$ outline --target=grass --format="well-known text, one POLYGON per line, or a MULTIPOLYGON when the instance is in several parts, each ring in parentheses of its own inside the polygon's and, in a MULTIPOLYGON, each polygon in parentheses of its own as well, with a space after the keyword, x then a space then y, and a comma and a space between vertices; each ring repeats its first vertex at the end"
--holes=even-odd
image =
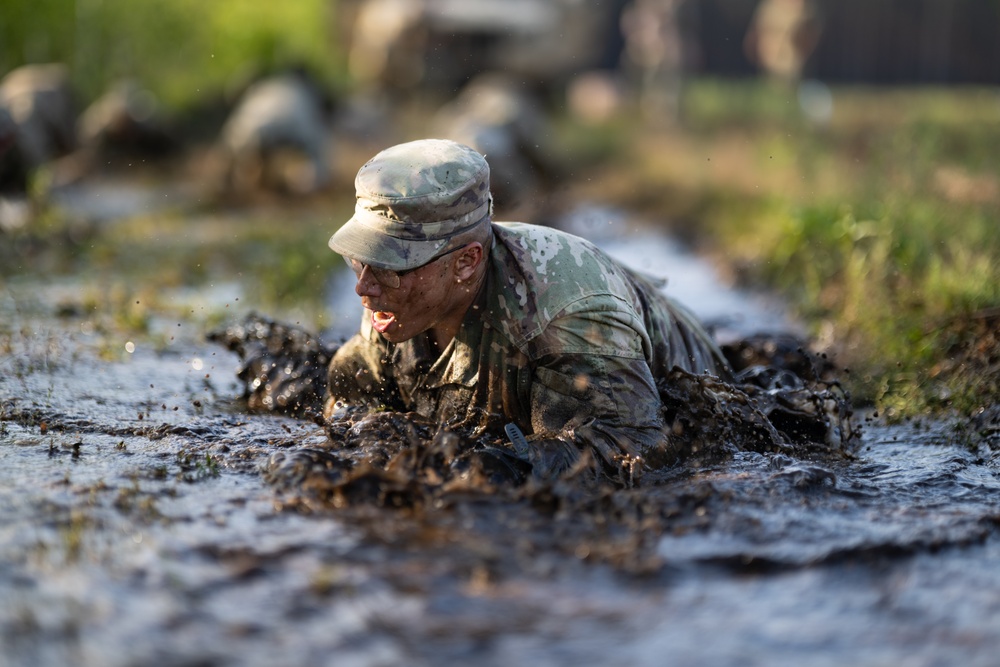
POLYGON ((121 78, 130 78, 147 87, 166 108, 176 110, 207 101, 209 91, 227 91, 244 83, 249 76, 291 65, 303 65, 333 85, 343 76, 341 49, 337 39, 336 3, 323 0, 300 0, 294 3, 274 3, 263 0, 220 0, 210 3, 180 0, 163 3, 137 3, 124 0, 85 2, 78 0, 6 0, 3 21, 0 25, 0 73, 29 62, 61 62, 70 66, 73 83, 84 101, 90 101, 121 78))
POLYGON ((899 89, 846 88, 832 90, 833 114, 828 123, 811 122, 801 110, 793 90, 756 83, 702 81, 688 85, 681 124, 672 129, 651 133, 638 123, 625 124, 633 133, 622 138, 621 124, 607 129, 625 149, 606 154, 599 181, 610 199, 653 215, 712 255, 742 280, 781 292, 818 337, 835 348, 840 360, 853 369, 849 382, 855 397, 900 418, 940 407, 968 411, 998 398, 994 349, 971 355, 967 364, 947 363, 972 348, 984 316, 1000 305, 1000 237, 995 216, 1000 200, 1000 91, 979 89, 899 89))

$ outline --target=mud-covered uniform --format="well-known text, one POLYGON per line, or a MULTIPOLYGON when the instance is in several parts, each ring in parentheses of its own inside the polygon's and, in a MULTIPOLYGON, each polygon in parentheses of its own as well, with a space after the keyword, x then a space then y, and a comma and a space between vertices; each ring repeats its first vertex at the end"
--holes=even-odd
POLYGON ((654 380, 676 366, 693 373, 726 373, 726 363, 720 351, 690 313, 658 291, 656 284, 626 269, 584 239, 550 228, 518 223, 493 223, 494 234, 486 280, 455 338, 437 355, 426 332, 401 344, 391 344, 371 327, 371 311, 366 311, 360 332, 340 348, 329 365, 328 406, 337 400, 412 411, 443 423, 460 423, 502 431, 502 425, 512 421, 539 446, 553 442, 578 452, 589 446, 603 465, 617 471, 654 456, 664 442, 660 400, 654 380))

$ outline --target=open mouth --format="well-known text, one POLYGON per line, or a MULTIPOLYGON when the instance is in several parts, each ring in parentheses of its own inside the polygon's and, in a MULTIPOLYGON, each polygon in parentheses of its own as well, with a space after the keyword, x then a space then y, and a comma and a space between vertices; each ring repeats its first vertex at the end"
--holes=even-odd
POLYGON ((375 330, 380 333, 384 333, 395 321, 395 317, 393 313, 382 311, 373 311, 372 316, 372 325, 375 330))

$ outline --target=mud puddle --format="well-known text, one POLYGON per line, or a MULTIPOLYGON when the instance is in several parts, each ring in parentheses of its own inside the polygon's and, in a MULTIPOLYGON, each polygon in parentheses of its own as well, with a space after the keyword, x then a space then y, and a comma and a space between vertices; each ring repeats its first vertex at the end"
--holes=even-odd
MULTIPOLYGON (((854 458, 744 451, 722 461, 671 470, 654 486, 585 494, 559 489, 529 494, 453 491, 419 507, 352 502, 338 508, 268 483, 260 470, 275 455, 325 447, 326 432, 310 421, 247 413, 238 400, 237 356, 205 341, 202 321, 159 316, 135 337, 104 328, 85 312, 57 313, 66 290, 31 275, 7 284, 0 305, 0 594, 0 653, 11 665, 323 665, 566 664, 677 665, 989 665, 1000 647, 1000 545, 995 534, 1000 512, 1000 459, 991 449, 967 450, 939 423, 887 426, 870 420, 854 458)), ((721 286, 699 297, 673 292, 710 319, 714 307, 736 336, 780 319, 721 286)), ((690 258, 669 255, 648 236, 615 234, 613 252, 624 258, 650 256, 680 291, 690 258)), ((358 320, 354 312, 341 312, 330 329, 350 331, 358 320)))

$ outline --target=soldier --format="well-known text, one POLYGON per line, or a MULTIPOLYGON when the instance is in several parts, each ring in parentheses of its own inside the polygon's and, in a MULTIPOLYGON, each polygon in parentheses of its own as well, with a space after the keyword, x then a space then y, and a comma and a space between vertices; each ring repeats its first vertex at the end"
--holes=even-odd
POLYGON ((551 134, 543 108, 536 97, 509 77, 494 72, 477 77, 468 83, 456 98, 438 110, 434 118, 435 135, 462 143, 485 155, 489 155, 492 181, 490 190, 503 210, 541 200, 538 195, 543 186, 548 185, 558 168, 549 142, 551 134))
POLYGON ((283 189, 294 194, 309 194, 327 186, 330 175, 328 148, 329 134, 322 102, 318 93, 306 77, 295 72, 262 79, 248 89, 222 129, 222 145, 226 160, 225 185, 228 190, 242 194, 263 187, 283 189), (294 159, 282 161, 282 157, 294 159))
POLYGON ((723 355, 691 313, 661 293, 653 283, 619 264, 584 239, 550 228, 520 223, 493 222, 488 165, 482 154, 450 140, 420 140, 385 149, 361 168, 356 178, 356 214, 331 237, 329 246, 344 257, 357 276, 356 291, 366 308, 360 332, 338 349, 329 365, 325 416, 334 415, 340 402, 416 413, 436 421, 492 433, 512 424, 527 435, 526 454, 538 475, 556 474, 588 461, 615 478, 630 480, 647 465, 656 465, 666 441, 656 381, 675 367, 691 372, 729 375, 723 355))
POLYGON ((23 191, 31 172, 69 153, 75 148, 76 140, 74 128, 75 106, 68 68, 60 63, 27 65, 11 71, 0 82, 0 107, 3 111, 0 120, 0 140, 8 149, 0 153, 0 187, 23 191))
POLYGON ((683 0, 633 0, 626 6, 621 19, 621 27, 625 43, 625 62, 637 73, 640 110, 650 122, 669 124, 675 122, 679 118, 681 82, 685 55, 684 43, 678 16, 683 0))
POLYGON ((163 118, 159 114, 157 101, 152 93, 131 80, 122 80, 114 85, 83 112, 77 124, 77 135, 82 149, 96 159, 105 158, 112 154, 161 156, 166 154, 175 144, 163 118))
POLYGON ((748 57, 770 76, 777 80, 796 85, 801 77, 808 59, 817 46, 821 32, 821 23, 815 0, 764 0, 757 6, 744 41, 744 47, 748 57))

